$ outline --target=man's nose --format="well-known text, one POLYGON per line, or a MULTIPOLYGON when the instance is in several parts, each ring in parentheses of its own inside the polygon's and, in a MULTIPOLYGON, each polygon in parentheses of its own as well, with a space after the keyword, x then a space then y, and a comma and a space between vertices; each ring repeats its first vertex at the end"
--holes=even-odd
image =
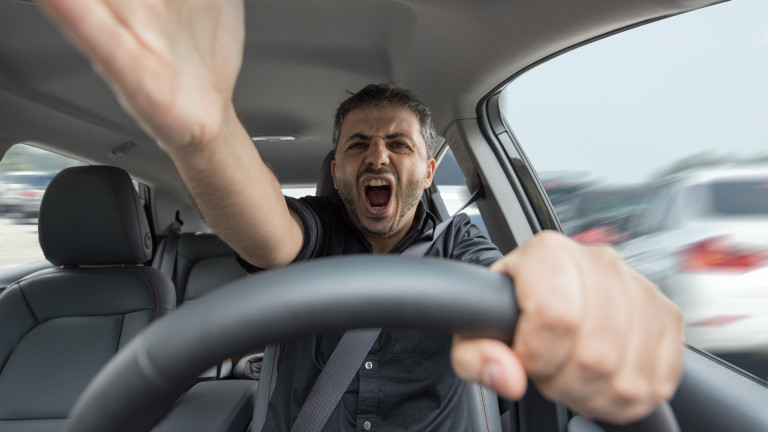
POLYGON ((386 145, 385 141, 379 138, 374 138, 368 150, 367 157, 367 162, 371 165, 375 167, 384 166, 389 165, 389 150, 386 145))

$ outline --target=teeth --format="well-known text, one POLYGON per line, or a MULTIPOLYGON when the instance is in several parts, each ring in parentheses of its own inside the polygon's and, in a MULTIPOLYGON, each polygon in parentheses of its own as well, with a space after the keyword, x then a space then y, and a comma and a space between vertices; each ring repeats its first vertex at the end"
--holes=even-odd
POLYGON ((366 185, 369 186, 374 187, 389 186, 389 182, 385 180, 379 179, 373 179, 368 181, 366 185))

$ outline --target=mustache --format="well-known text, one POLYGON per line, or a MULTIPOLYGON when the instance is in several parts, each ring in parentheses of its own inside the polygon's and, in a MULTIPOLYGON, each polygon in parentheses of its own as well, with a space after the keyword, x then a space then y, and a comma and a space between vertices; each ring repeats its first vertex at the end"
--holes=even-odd
POLYGON ((364 175, 390 175, 397 180, 397 176, 395 172, 390 169, 386 167, 382 167, 376 168, 369 166, 359 173, 357 177, 357 182, 359 183, 364 175))

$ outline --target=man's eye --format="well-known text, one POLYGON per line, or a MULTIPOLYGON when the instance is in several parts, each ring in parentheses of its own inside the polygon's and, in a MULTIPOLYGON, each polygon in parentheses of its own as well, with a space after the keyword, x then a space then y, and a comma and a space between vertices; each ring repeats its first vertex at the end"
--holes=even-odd
POLYGON ((363 149, 367 147, 367 143, 363 142, 356 142, 349 145, 348 149, 363 149))
POLYGON ((396 142, 391 142, 390 145, 392 148, 399 149, 405 149, 409 148, 407 144, 403 142, 399 141, 394 141, 396 142))

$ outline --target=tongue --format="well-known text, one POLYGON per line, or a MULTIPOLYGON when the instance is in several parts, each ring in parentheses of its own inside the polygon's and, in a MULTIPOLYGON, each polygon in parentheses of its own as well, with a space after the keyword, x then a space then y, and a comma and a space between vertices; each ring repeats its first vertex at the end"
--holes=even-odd
POLYGON ((370 187, 366 189, 366 196, 371 207, 382 207, 386 206, 389 200, 390 196, 390 192, 389 188, 379 187, 370 187))

